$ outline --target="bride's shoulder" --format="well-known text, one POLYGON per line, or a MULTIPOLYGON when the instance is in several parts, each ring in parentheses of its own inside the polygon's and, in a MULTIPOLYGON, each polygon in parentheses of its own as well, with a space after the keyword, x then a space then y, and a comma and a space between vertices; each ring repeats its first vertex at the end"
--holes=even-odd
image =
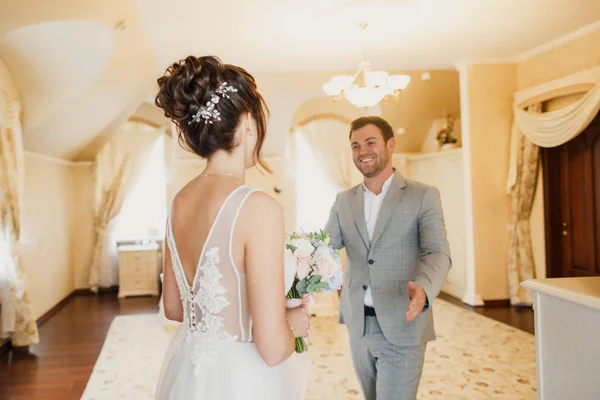
POLYGON ((268 214, 273 213, 277 213, 281 212, 283 208, 281 204, 278 199, 266 192, 259 189, 251 189, 250 195, 248 197, 246 201, 246 210, 255 213, 268 214))

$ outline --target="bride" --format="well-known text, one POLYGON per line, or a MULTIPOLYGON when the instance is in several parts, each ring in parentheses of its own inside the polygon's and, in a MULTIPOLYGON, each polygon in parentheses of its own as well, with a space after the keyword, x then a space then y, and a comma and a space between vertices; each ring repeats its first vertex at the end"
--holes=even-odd
POLYGON ((307 337, 310 330, 308 307, 286 308, 284 277, 284 228, 282 207, 273 197, 244 185, 245 171, 257 163, 270 172, 260 153, 265 138, 267 108, 253 77, 240 67, 224 64, 216 57, 190 57, 168 67, 165 76, 158 79, 159 89, 155 102, 177 126, 180 140, 192 151, 208 161, 206 169, 182 188, 173 201, 166 228, 167 250, 165 254, 163 296, 165 316, 169 319, 182 322, 165 356, 155 399, 237 400, 261 400, 304 399, 306 355, 294 353, 294 337, 307 337))

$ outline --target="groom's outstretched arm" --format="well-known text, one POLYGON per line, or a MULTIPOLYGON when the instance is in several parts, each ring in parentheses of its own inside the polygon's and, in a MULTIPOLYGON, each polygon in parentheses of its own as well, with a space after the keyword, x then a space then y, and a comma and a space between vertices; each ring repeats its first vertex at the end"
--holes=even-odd
POLYGON ((331 208, 329 218, 324 229, 324 230, 330 237, 330 246, 335 249, 342 249, 344 246, 341 230, 338 213, 338 206, 339 194, 338 194, 334 203, 331 208))
POLYGON ((445 281, 451 265, 451 256, 448 242, 439 190, 434 187, 428 187, 422 200, 421 210, 418 221, 419 235, 419 242, 421 250, 421 254, 420 261, 417 266, 416 276, 414 282, 423 288, 430 305, 438 295, 445 281))

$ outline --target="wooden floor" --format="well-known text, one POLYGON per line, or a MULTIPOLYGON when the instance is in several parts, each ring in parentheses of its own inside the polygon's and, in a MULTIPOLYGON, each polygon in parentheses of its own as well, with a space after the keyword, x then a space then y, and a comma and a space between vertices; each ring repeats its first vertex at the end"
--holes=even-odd
MULTIPOLYGON (((13 350, 6 356, 0 360, 0 400, 61 400, 80 399, 94 366, 113 318, 118 315, 153 313, 158 311, 158 297, 146 297, 118 299, 114 293, 104 293, 96 296, 90 295, 76 296, 40 327, 40 345, 32 346, 28 353, 13 350)), ((443 293, 440 297, 457 305, 527 331, 533 333, 533 313, 531 309, 516 309, 508 307, 478 308, 474 309, 443 293)))
POLYGON ((531 307, 492 306, 486 307, 472 307, 465 304, 460 300, 448 295, 442 293, 438 296, 442 299, 459 306, 490 318, 501 322, 527 332, 534 334, 534 314, 531 307))
POLYGON ((97 295, 86 295, 76 296, 40 327, 40 345, 31 346, 29 353, 12 351, 0 361, 0 400, 61 400, 80 399, 94 366, 113 318, 118 315, 146 313, 156 313, 158 309, 158 297, 145 297, 118 299, 114 293, 105 293, 97 295))

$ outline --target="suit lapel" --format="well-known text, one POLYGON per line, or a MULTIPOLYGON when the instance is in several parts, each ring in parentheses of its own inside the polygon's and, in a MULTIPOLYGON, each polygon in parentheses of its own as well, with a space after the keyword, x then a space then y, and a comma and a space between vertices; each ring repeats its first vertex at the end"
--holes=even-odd
POLYGON ((401 200, 404 194, 404 189, 406 185, 405 180, 399 172, 395 172, 395 174, 387 193, 382 204, 375 227, 371 244, 372 246, 378 241, 391 217, 397 205, 401 200))
POLYGON ((358 185, 353 197, 352 202, 352 212, 356 226, 361 237, 366 247, 369 248, 370 244, 364 213, 364 197, 362 185, 358 185))

